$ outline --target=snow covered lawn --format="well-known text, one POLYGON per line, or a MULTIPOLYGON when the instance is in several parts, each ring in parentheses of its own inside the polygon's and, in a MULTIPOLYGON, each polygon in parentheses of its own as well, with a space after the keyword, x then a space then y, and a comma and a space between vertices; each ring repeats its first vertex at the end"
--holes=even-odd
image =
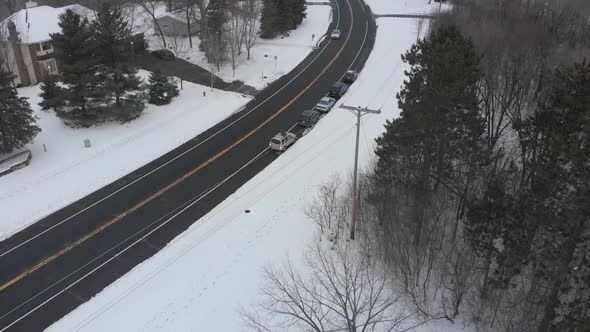
MULTIPOLYGON (((137 331, 244 331, 238 310, 259 301, 261 267, 270 262, 279 263, 289 254, 296 259, 315 236, 316 226, 304 214, 304 209, 317 193, 318 186, 327 181, 335 174, 343 178, 349 177, 352 168, 355 133, 353 114, 335 107, 314 129, 274 162, 152 258, 141 264, 95 297, 52 326, 48 331, 105 331, 114 330, 137 331)), ((374 139, 382 133, 385 120, 399 116, 395 94, 403 82, 405 66, 398 55, 407 50, 416 39, 414 21, 409 19, 387 19, 378 19, 378 32, 375 46, 364 69, 341 103, 382 109, 382 114, 363 116, 360 139, 360 166, 367 167, 373 158, 374 139)), ((440 321, 436 327, 420 327, 424 331, 459 330, 440 321)))
MULTIPOLYGON (((203 52, 199 51, 198 45, 201 43, 197 35, 193 37, 193 49, 189 48, 188 38, 179 38, 175 41, 169 38, 167 44, 174 45, 176 41, 179 57, 213 72, 227 82, 239 80, 260 90, 275 80, 288 73, 300 63, 313 49, 320 37, 326 33, 331 20, 332 11, 329 5, 309 5, 307 9, 307 16, 296 30, 290 32, 289 36, 276 38, 271 40, 258 39, 256 43, 251 50, 251 57, 248 61, 245 49, 236 61, 237 67, 234 75, 230 58, 221 66, 219 73, 216 68, 207 62, 203 52)), ((162 48, 161 36, 153 34, 153 27, 145 33, 151 50, 162 48)))
MULTIPOLYGON (((52 113, 41 111, 38 106, 40 85, 19 89, 19 96, 30 97, 29 101, 39 118, 38 124, 43 130, 27 148, 33 153, 31 164, 27 167, 4 176, 0 178, 0 210, 2 214, 0 225, 0 240, 22 229, 54 211, 118 179, 178 146, 232 114, 246 104, 250 99, 235 93, 217 90, 211 91, 207 87, 185 82, 179 97, 175 98, 171 104, 160 107, 148 104, 141 117, 127 124, 112 123, 86 129, 73 129, 66 126, 52 113), (89 149, 84 147, 84 139, 89 139, 92 145, 89 149), (207 97, 202 96, 202 90, 207 90, 207 97)), ((142 76, 147 76, 147 72, 142 72, 142 76)))

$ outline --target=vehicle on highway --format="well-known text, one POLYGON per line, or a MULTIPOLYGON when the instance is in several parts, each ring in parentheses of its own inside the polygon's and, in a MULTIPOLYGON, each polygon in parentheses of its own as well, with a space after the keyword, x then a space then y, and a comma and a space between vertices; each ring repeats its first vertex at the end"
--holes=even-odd
POLYGON ((159 49, 161 50, 156 50, 151 53, 158 58, 159 58, 166 61, 171 61, 175 60, 175 56, 173 52, 169 50, 165 49, 159 49))
POLYGON ((269 144, 269 148, 276 151, 282 152, 286 150, 286 149, 296 141, 296 134, 289 132, 281 132, 277 134, 270 140, 269 144))
POLYGON ((342 32, 338 29, 334 29, 331 34, 331 39, 335 40, 340 39, 341 33, 342 32))
POLYGON ((342 82, 350 84, 354 82, 357 78, 359 73, 353 70, 348 70, 345 74, 342 79, 342 82))
POLYGON ((345 83, 341 82, 337 82, 332 85, 332 86, 329 91, 329 96, 338 99, 342 97, 346 92, 348 89, 349 85, 345 83))
POLYGON ((316 124, 319 120, 320 116, 320 112, 313 110, 307 110, 303 112, 302 113, 298 120, 298 125, 305 127, 311 127, 316 124))
POLYGON ((336 99, 331 97, 323 97, 316 105, 314 108, 317 111, 325 113, 331 110, 331 109, 334 105, 336 101, 336 99))

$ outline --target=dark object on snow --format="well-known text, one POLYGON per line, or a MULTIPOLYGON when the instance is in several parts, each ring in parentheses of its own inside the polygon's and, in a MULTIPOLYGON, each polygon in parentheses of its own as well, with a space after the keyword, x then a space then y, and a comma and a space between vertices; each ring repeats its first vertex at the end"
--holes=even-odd
POLYGON ((175 56, 172 51, 165 49, 161 49, 152 52, 153 55, 163 60, 168 61, 174 61, 176 57, 175 56))
POLYGON ((32 154, 30 150, 26 150, 4 160, 0 160, 0 176, 5 175, 14 171, 21 168, 28 166, 32 158, 32 154))

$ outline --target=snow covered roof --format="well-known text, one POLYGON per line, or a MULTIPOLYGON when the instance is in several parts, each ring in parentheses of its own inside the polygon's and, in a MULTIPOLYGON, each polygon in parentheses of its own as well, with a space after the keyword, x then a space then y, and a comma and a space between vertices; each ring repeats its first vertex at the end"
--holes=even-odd
POLYGON ((59 15, 64 14, 68 8, 84 17, 88 17, 93 11, 83 6, 76 4, 58 8, 54 8, 49 6, 40 6, 21 10, 15 13, 0 23, 1 28, 6 31, 6 26, 9 20, 14 22, 22 44, 30 44, 42 42, 50 40, 50 34, 62 31, 58 25, 59 15))

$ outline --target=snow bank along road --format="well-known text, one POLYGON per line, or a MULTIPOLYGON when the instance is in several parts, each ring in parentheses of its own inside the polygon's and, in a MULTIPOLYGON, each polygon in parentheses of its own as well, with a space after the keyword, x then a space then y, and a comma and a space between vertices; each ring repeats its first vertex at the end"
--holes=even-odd
POLYGON ((368 56, 374 40, 375 30, 368 8, 358 0, 336 0, 334 4, 334 19, 330 29, 339 27, 344 33, 338 42, 327 39, 289 74, 274 83, 262 92, 240 112, 151 163, 36 223, 23 231, 0 243, 0 331, 38 331, 46 327, 86 301, 116 279, 156 252, 275 159, 277 155, 266 148, 269 140, 276 132, 293 127, 301 111, 311 108, 344 73, 349 68, 360 69, 368 56))

